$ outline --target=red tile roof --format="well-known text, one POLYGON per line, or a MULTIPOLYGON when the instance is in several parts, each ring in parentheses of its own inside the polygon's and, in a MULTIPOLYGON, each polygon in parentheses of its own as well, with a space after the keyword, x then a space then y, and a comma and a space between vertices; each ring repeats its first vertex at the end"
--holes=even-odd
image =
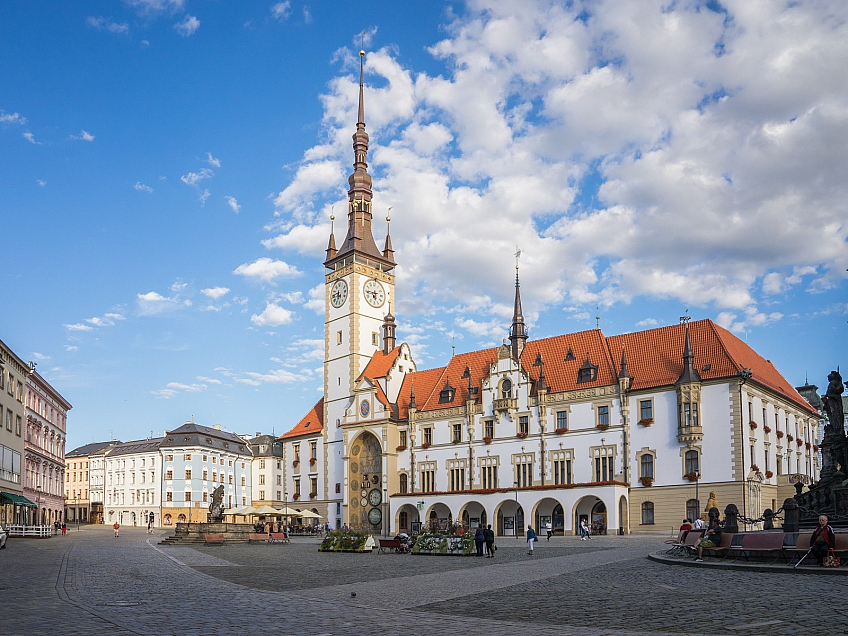
POLYGON ((282 435, 281 439, 291 438, 306 435, 310 435, 321 432, 324 424, 323 403, 323 397, 316 404, 298 423, 295 427, 288 432, 282 435))
MULTIPOLYGON (((759 383, 782 395, 809 412, 812 408, 771 364, 733 334, 709 320, 690 322, 690 340, 694 357, 694 365, 703 380, 734 377, 746 367, 752 371, 751 380, 759 383)), ((607 338, 611 355, 618 369, 622 347, 625 352, 628 370, 632 378, 633 390, 673 385, 683 372, 682 354, 685 336, 685 326, 681 324, 615 336, 607 338)))
POLYGON ((385 377, 395 362, 400 352, 400 344, 387 354, 384 354, 382 350, 377 351, 371 359, 366 367, 360 375, 358 379, 365 377, 372 379, 385 377))

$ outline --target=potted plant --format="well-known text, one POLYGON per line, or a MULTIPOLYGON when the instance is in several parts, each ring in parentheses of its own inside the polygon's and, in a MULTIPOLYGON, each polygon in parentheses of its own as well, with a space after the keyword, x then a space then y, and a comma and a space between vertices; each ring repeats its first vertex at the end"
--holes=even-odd
POLYGON ((484 436, 483 439, 484 443, 487 445, 491 444, 493 440, 494 439, 490 436, 484 436))
POLYGON ((648 417, 650 418, 643 418, 638 421, 638 424, 645 427, 649 427, 653 422, 654 421, 652 417, 648 417))
POLYGON ((767 434, 771 433, 772 429, 767 425, 765 425, 764 428, 764 432, 767 434))
POLYGON ((310 466, 314 466, 316 463, 318 458, 312 457, 309 461, 310 466))
POLYGON ((529 432, 521 431, 517 433, 517 437, 523 439, 527 437, 529 432))
POLYGON ((683 477, 689 481, 694 482, 698 481, 699 477, 700 477, 699 473, 693 472, 689 472, 683 475, 683 477))
POLYGON ((806 449, 809 450, 810 450, 812 446, 811 443, 807 442, 805 445, 806 449))
POLYGON ((606 424, 598 423, 596 426, 597 429, 603 431, 607 430, 609 428, 609 424, 606 424))
POLYGON ((804 442, 802 438, 798 438, 796 441, 797 446, 800 447, 804 444, 804 442))
POLYGON ((765 477, 769 479, 773 477, 773 471, 769 470, 768 469, 765 473, 765 477))
POLYGON ((782 439, 784 436, 784 432, 779 430, 776 433, 776 435, 778 439, 782 439))
POLYGON ((296 501, 299 500, 300 496, 298 493, 296 493, 293 495, 293 499, 296 501))
POLYGON ((426 449, 430 448, 431 444, 426 442, 422 443, 422 449, 426 449))
POLYGON ((749 426, 751 430, 755 430, 757 427, 758 426, 756 422, 754 421, 750 421, 749 424, 749 426))
POLYGON ((396 451, 401 452, 401 451, 405 451, 407 448, 407 446, 405 445, 399 445, 396 447, 396 451))
POLYGON ((566 433, 568 429, 565 427, 561 427, 563 428, 556 428, 554 432, 558 435, 561 435, 566 433))
POLYGON ((643 485, 641 486, 650 487, 654 481, 652 477, 646 476, 641 476, 638 481, 643 485))
POLYGON ((297 467, 299 464, 299 460, 293 460, 292 465, 294 466, 292 467, 297 467))
POLYGON ((790 434, 788 434, 787 437, 788 442, 790 442, 794 441, 794 436, 790 434))

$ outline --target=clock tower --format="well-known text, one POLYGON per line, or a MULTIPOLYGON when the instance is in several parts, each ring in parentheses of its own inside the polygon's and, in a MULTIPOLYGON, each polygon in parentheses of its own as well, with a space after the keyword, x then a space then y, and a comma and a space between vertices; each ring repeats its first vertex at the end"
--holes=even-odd
POLYGON ((364 51, 360 51, 360 74, 358 120, 353 139, 354 169, 349 178, 347 234, 337 250, 332 228, 326 255, 325 306, 324 410, 328 442, 341 440, 336 421, 344 421, 345 409, 350 408, 355 382, 375 353, 382 348, 383 322, 394 299, 394 259, 388 229, 384 249, 378 249, 372 234, 372 202, 371 177, 367 171, 367 156, 369 137, 365 130, 363 87, 363 73, 364 51))

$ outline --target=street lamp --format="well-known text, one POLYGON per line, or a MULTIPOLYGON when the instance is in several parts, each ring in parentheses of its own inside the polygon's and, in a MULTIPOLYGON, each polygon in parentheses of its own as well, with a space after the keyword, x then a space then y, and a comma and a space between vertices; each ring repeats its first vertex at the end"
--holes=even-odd
POLYGON ((78 533, 80 530, 80 523, 79 504, 80 496, 78 492, 75 496, 76 511, 76 515, 78 524, 78 533))
POLYGON ((40 484, 36 486, 37 495, 36 508, 35 525, 40 526, 40 510, 41 488, 40 484))
POLYGON ((388 537, 389 526, 388 513, 387 488, 384 487, 383 490, 384 513, 383 517, 384 521, 383 523, 384 527, 384 537, 388 537))
POLYGON ((515 515, 513 523, 514 534, 515 538, 518 538, 518 505, 519 507, 518 500, 518 495, 519 481, 516 480, 514 483, 515 491, 515 500, 516 506, 515 515))

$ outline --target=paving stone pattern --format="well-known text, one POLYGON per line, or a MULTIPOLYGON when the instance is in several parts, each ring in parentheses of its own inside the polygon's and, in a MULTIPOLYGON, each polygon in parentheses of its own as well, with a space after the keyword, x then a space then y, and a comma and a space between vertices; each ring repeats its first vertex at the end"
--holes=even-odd
POLYGON ((47 540, 13 539, 0 554, 0 635, 182 634, 205 636, 246 633, 336 635, 376 631, 389 634, 424 633, 571 635, 740 633, 745 634, 845 634, 848 612, 839 607, 816 613, 814 619, 799 620, 822 597, 821 586, 828 585, 827 597, 840 600, 848 590, 848 578, 732 571, 671 566, 650 561, 644 556, 662 545, 656 537, 597 537, 587 543, 570 536, 541 542, 532 558, 521 540, 503 538, 496 558, 318 553, 315 539, 295 539, 290 545, 157 546, 162 533, 150 537, 143 529, 125 528, 116 540, 108 528, 94 526, 47 540))

